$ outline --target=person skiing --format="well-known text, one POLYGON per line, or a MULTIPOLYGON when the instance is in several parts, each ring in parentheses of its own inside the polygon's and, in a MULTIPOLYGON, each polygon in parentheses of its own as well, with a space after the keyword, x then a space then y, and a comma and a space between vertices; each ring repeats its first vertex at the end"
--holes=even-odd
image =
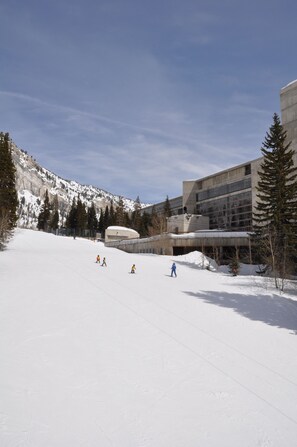
POLYGON ((131 273, 133 273, 134 274, 136 270, 136 267, 134 263, 131 268, 131 273))
POLYGON ((96 262, 97 263, 101 264, 100 263, 100 255, 97 255, 96 262))
POLYGON ((176 264, 173 262, 171 269, 171 276, 172 278, 174 274, 175 278, 177 276, 176 271, 176 264))
POLYGON ((103 261, 101 265, 102 266, 103 266, 107 267, 106 260, 105 256, 103 259, 103 261))

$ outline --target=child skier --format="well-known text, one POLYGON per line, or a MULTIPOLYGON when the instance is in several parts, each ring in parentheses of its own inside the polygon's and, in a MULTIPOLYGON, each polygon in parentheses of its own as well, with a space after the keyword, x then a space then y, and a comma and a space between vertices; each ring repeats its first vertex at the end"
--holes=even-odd
POLYGON ((133 273, 134 274, 136 270, 136 267, 134 263, 131 268, 131 273, 133 273))
POLYGON ((97 263, 101 264, 100 263, 100 255, 97 255, 96 262, 97 263))
POLYGON ((102 266, 103 266, 107 267, 106 260, 105 256, 103 259, 103 261, 101 265, 102 266))

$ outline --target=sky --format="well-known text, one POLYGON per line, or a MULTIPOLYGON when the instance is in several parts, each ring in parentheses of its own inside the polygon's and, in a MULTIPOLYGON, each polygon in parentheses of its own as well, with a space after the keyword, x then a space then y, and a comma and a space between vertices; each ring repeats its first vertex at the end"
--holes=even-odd
POLYGON ((43 166, 61 177, 96 186, 115 194, 134 199, 138 196, 143 203, 155 203, 181 195, 183 180, 196 179, 261 156, 260 148, 275 112, 280 114, 280 89, 297 78, 296 46, 297 36, 297 3, 293 0, 206 0, 152 0, 148 1, 134 0, 2 0, 0 4, 1 23, 0 32, 0 129, 8 133, 19 148, 27 151, 43 166))
POLYGON ((94 241, 69 238, 31 230, 17 230, 6 250, 0 253, 1 292, 0 297, 0 445, 4 447, 15 446, 70 447, 181 447, 295 447, 297 431, 297 307, 296 284, 287 282, 285 292, 278 294, 271 279, 253 275, 253 266, 243 265, 238 276, 234 277, 221 267, 213 271, 206 270, 209 260, 197 251, 177 257, 127 253, 94 241), (97 254, 106 257, 107 267, 103 267, 95 262, 97 254), (169 277, 173 259, 177 266, 177 277, 169 277), (133 262, 136 266, 136 274, 129 274, 133 262), (16 260, 20 267, 16 278, 16 260))

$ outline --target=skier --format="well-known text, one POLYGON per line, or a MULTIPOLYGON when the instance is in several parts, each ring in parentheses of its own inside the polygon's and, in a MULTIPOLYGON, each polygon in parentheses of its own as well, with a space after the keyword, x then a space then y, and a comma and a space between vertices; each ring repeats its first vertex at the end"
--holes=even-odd
POLYGON ((103 259, 103 261, 101 265, 102 266, 103 266, 107 267, 106 260, 105 256, 103 259))
POLYGON ((100 255, 97 255, 96 262, 97 263, 101 264, 100 263, 100 255))
POLYGON ((176 271, 176 264, 173 262, 171 269, 171 276, 172 278, 174 274, 175 278, 177 276, 176 271))
POLYGON ((131 273, 133 273, 134 274, 136 270, 136 267, 134 263, 131 268, 131 273))

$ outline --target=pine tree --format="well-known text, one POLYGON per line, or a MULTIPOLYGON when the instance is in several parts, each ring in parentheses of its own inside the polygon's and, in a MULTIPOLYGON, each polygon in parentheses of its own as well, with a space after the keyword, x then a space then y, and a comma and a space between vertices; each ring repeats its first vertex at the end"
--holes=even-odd
POLYGON ((101 235, 102 233, 102 238, 106 237, 105 236, 105 230, 108 228, 110 220, 109 217, 109 210, 108 206, 106 206, 105 211, 103 217, 103 227, 102 231, 101 235))
POLYGON ((55 231, 58 229, 59 223, 59 208, 58 197, 59 196, 55 195, 52 203, 51 206, 52 211, 49 224, 51 229, 55 231))
POLYGON ((80 198, 78 196, 77 205, 77 230, 76 234, 82 236, 84 236, 84 232, 87 226, 87 214, 86 209, 80 198))
POLYGON ((286 142, 286 132, 283 127, 277 114, 273 115, 273 123, 267 133, 261 149, 262 153, 264 157, 259 174, 260 179, 257 188, 257 202, 253 218, 254 222, 255 237, 257 242, 258 251, 265 264, 269 265, 274 274, 276 283, 276 287, 279 287, 278 276, 281 280, 281 288, 283 288, 283 281, 289 272, 290 267, 296 258, 297 198, 297 169, 294 165, 293 157, 294 151, 290 148, 291 142, 286 142))
POLYGON ((98 226, 98 223, 95 207, 93 202, 88 209, 87 215, 88 213, 88 218, 87 227, 90 232, 91 237, 95 237, 98 226))
POLYGON ((48 190, 46 190, 45 195, 44 202, 41 208, 41 210, 39 214, 38 219, 37 227, 39 230, 48 231, 50 227, 51 209, 51 207, 49 199, 48 190))
POLYGON ((140 234, 142 237, 146 237, 149 236, 149 229, 151 225, 151 216, 149 213, 143 212, 142 216, 141 217, 141 225, 140 234))
POLYGON ((161 219, 159 215, 158 215, 156 211, 155 206, 153 206, 152 209, 151 217, 150 221, 150 225, 148 229, 149 236, 152 236, 157 235, 161 233, 161 219))
POLYGON ((115 216, 115 224, 119 226, 124 226, 125 224, 125 217, 124 202, 122 198, 122 196, 119 201, 118 205, 116 209, 115 216))
POLYGON ((113 202, 111 202, 111 204, 109 212, 109 221, 108 226, 110 226, 115 225, 116 221, 116 216, 113 204, 113 202))
POLYGON ((164 208, 163 213, 166 219, 167 218, 172 216, 172 213, 170 203, 168 196, 167 194, 167 196, 164 204, 164 208))
POLYGON ((233 276, 237 276, 239 272, 240 268, 240 264, 238 259, 236 256, 232 258, 228 266, 229 271, 233 276))
POLYGON ((99 220, 98 229, 101 234, 101 237, 103 237, 102 234, 104 230, 104 212, 102 208, 100 211, 100 215, 99 220))
POLYGON ((77 218, 77 207, 75 198, 73 198, 72 204, 68 215, 67 216, 66 221, 66 225, 65 223, 66 228, 70 230, 71 234, 75 237, 77 233, 77 225, 78 227, 77 218))
POLYGON ((141 232, 141 228, 142 224, 141 214, 140 209, 141 211, 141 205, 140 200, 138 195, 137 197, 134 204, 134 209, 132 213, 132 228, 137 231, 140 232, 141 232))
POLYGON ((17 211, 18 201, 16 187, 16 170, 12 158, 12 156, 9 135, 8 133, 5 134, 1 132, 0 135, 0 249, 4 247, 5 243, 11 235, 14 227, 16 226, 17 218, 17 211))

